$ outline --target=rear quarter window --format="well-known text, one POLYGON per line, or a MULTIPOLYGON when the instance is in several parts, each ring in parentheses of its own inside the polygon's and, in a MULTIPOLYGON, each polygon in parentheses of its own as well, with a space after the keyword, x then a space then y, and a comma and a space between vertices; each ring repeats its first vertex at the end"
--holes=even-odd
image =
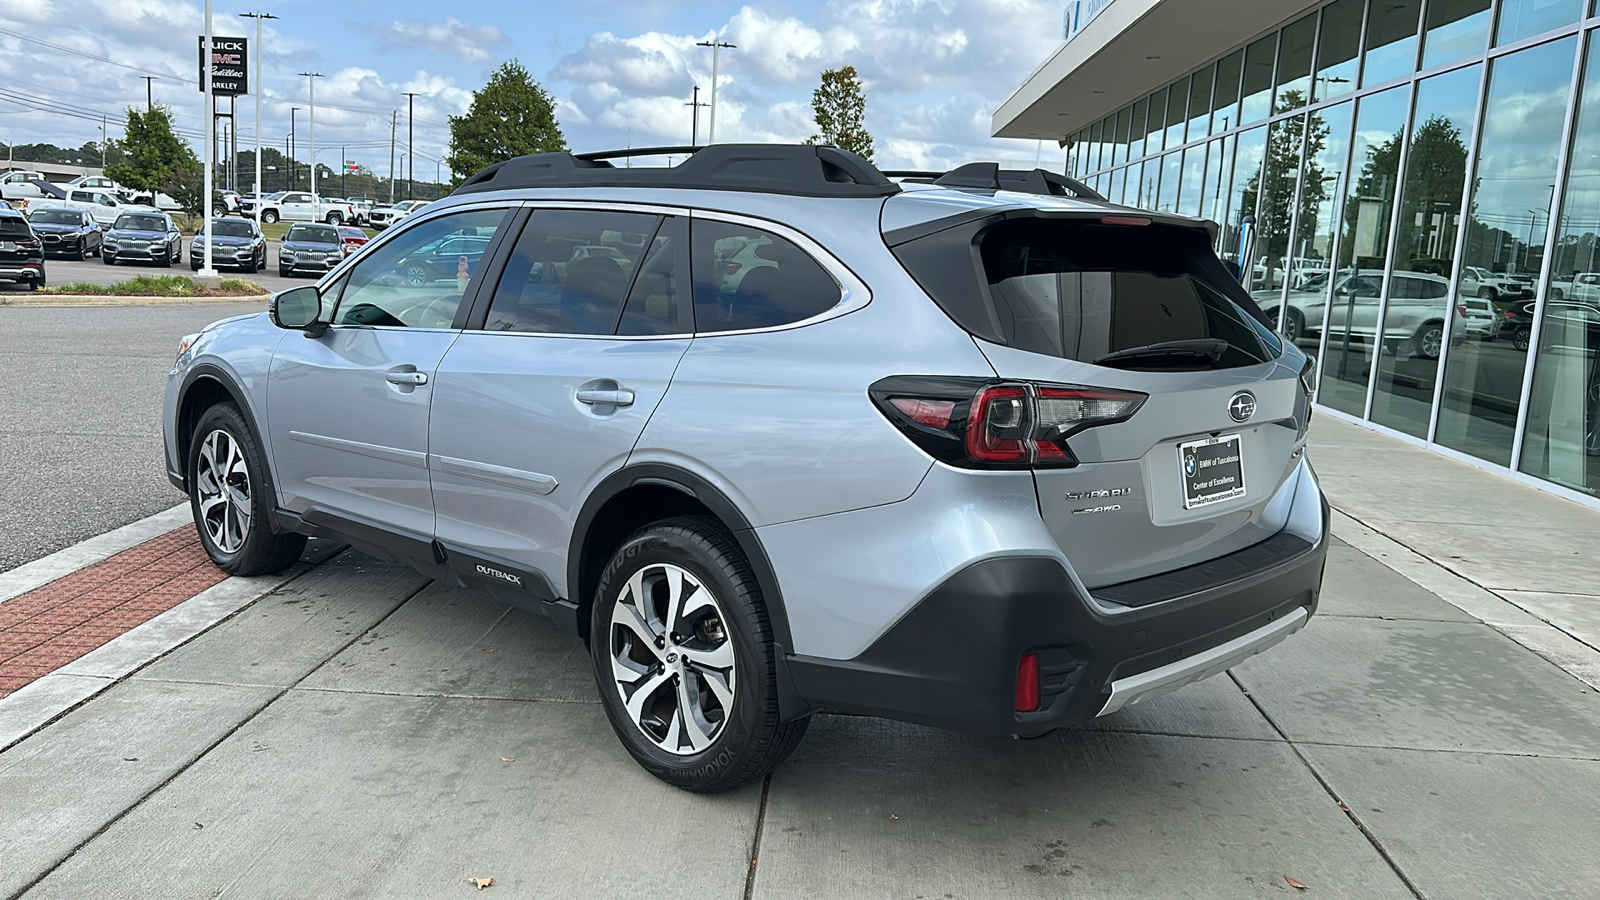
POLYGON ((695 327, 699 334, 775 327, 802 321, 832 309, 842 300, 842 288, 830 274, 799 247, 779 235, 749 225, 698 219, 692 223, 692 260, 695 327))

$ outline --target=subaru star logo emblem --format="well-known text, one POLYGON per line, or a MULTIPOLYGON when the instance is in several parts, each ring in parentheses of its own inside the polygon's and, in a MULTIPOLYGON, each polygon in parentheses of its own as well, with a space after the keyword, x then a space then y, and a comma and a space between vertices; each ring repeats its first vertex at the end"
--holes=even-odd
POLYGON ((1231 398, 1228 405, 1228 410, 1232 419, 1237 422, 1243 422, 1249 419, 1255 412, 1257 403, 1255 396, 1250 391, 1240 391, 1231 398))

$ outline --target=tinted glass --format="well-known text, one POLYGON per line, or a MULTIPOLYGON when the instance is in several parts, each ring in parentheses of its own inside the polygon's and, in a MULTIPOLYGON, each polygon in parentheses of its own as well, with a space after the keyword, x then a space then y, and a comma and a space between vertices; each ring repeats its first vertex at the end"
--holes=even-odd
POLYGON ((639 262, 657 229, 659 218, 649 214, 583 210, 536 209, 519 236, 495 290, 484 326, 486 330, 571 334, 608 335, 615 333, 624 300, 639 262))
POLYGON ((1220 60, 1216 65, 1216 76, 1211 115, 1211 133, 1219 133, 1238 124, 1237 106, 1240 95, 1240 82, 1243 51, 1237 51, 1220 60))
MULTIPOLYGON (((1558 236, 1552 254, 1552 276, 1537 339, 1524 443, 1520 463, 1521 470, 1591 496, 1600 496, 1600 238, 1596 224, 1600 219, 1600 50, 1591 31, 1574 130, 1572 155, 1562 196, 1558 236)), ((1523 353, 1533 339, 1529 303, 1507 306, 1496 339, 1523 353)))
POLYGON ((1472 66, 1419 82, 1395 236, 1394 266, 1396 273, 1415 272, 1416 293, 1387 303, 1378 339, 1393 350, 1380 358, 1370 419, 1422 438, 1428 431, 1438 360, 1451 308, 1442 290, 1433 289, 1447 280, 1452 270, 1466 176, 1468 149, 1465 141, 1473 132, 1482 66, 1472 66))
POLYGON ((1127 205, 1142 208, 1148 208, 1153 201, 1147 198, 1144 174, 1147 169, 1156 169, 1160 164, 1156 161, 1135 163, 1128 168, 1124 189, 1123 203, 1127 205))
POLYGON ((1342 205, 1331 301, 1327 310, 1325 347, 1318 392, 1319 402, 1359 417, 1364 414, 1378 310, 1379 289, 1388 251, 1390 220, 1398 187, 1399 160, 1406 122, 1409 88, 1399 87, 1358 99, 1349 167, 1354 176, 1346 178, 1344 196, 1336 201, 1342 205))
MULTIPOLYGON (((1259 186, 1259 200, 1256 213, 1258 237, 1249 281, 1252 291, 1281 293, 1293 271, 1289 255, 1289 233, 1295 212, 1296 187, 1299 179, 1302 141, 1304 136, 1305 116, 1296 116, 1274 122, 1269 129, 1264 164, 1259 186)), ((1260 301, 1264 307, 1278 305, 1275 298, 1270 302, 1260 301)))
POLYGON ((695 328, 698 333, 730 331, 779 326, 804 320, 833 308, 842 299, 841 287, 819 264, 791 242, 775 234, 745 225, 698 219, 692 225, 695 328))
POLYGON ((1585 4, 1584 0, 1502 0, 1495 42, 1496 46, 1512 43, 1576 21, 1581 15, 1585 4))
POLYGON ((1127 161, 1127 152, 1129 140, 1129 128, 1130 110, 1126 107, 1119 111, 1116 117, 1115 130, 1112 141, 1112 165, 1119 165, 1127 161))
POLYGON ((252 237, 255 233, 251 223, 234 220, 219 220, 212 223, 212 233, 219 236, 242 237, 252 237))
POLYGON ((1358 69, 1358 57, 1364 0, 1337 0, 1323 9, 1317 59, 1317 72, 1313 85, 1314 99, 1319 100, 1336 97, 1354 90, 1358 69))
POLYGON ((336 229, 331 226, 321 225, 294 225, 289 229, 284 238, 284 242, 294 242, 336 244, 341 243, 336 229))
POLYGON ((1166 154, 1160 161, 1160 182, 1157 192, 1157 200, 1154 208, 1159 211, 1170 212, 1175 211, 1179 190, 1182 168, 1182 153, 1176 151, 1166 154))
POLYGON ((1252 365, 1275 357, 1280 347, 1246 308, 1250 303, 1227 280, 1201 233, 1162 226, 1134 228, 1035 219, 1009 222, 990 228, 980 245, 985 277, 1000 326, 1012 348, 1088 362, 1102 361, 1107 354, 1165 342, 1219 338, 1228 344, 1218 361, 1191 355, 1146 359, 1134 368, 1225 368, 1252 365))
POLYGON ((1168 149, 1179 146, 1185 142, 1184 128, 1186 117, 1189 88, 1189 79, 1183 79, 1170 86, 1168 90, 1168 99, 1166 115, 1165 145, 1168 149))
POLYGON ((1281 318, 1280 331, 1313 357, 1318 354, 1336 244, 1335 228, 1343 192, 1343 178, 1347 167, 1353 103, 1346 102, 1307 114, 1305 160, 1301 182, 1296 238, 1291 243, 1290 274, 1281 318))
POLYGON ((1122 199, 1125 189, 1126 177, 1128 170, 1126 166, 1113 171, 1110 178, 1108 192, 1104 195, 1111 203, 1123 203, 1122 199))
POLYGON ((1206 171, 1201 200, 1202 207, 1200 215, 1220 224, 1227 221, 1227 189, 1231 173, 1233 136, 1210 141, 1207 158, 1206 171))
POLYGON ((1188 216, 1197 216, 1201 214, 1201 194, 1204 183, 1204 175, 1207 145, 1197 145, 1188 148, 1182 152, 1182 179, 1176 205, 1176 211, 1180 214, 1188 216))
POLYGON ((163 217, 148 215, 124 215, 117 218, 113 228, 129 230, 156 231, 165 231, 167 227, 166 221, 163 217))
POLYGON ((1313 47, 1316 36, 1317 16, 1313 14, 1283 28, 1276 74, 1276 98, 1274 103, 1275 111, 1294 109, 1306 105, 1309 97, 1313 47))
POLYGON ((1436 441, 1498 464, 1510 464, 1515 426, 1523 385, 1526 354, 1511 341, 1493 341, 1505 310, 1532 296, 1543 264, 1557 161, 1547 135, 1560 133, 1564 121, 1577 38, 1571 37, 1498 58, 1492 65, 1463 249, 1464 274, 1457 286, 1460 295, 1485 301, 1453 316, 1436 441))
POLYGON ((1275 33, 1248 45, 1245 52, 1242 82, 1242 96, 1240 122, 1249 123, 1266 118, 1270 110, 1277 37, 1275 33))
MULTIPOLYGON (((419 223, 372 250, 352 270, 332 318, 335 324, 399 327, 451 328, 462 298, 480 272, 483 250, 507 217, 507 211, 496 209, 457 213, 419 223)), ((330 234, 332 242, 339 243, 336 231, 328 226, 295 226, 320 229, 330 234)))
POLYGON ((1166 112, 1168 94, 1167 90, 1161 90, 1148 97, 1145 150, 1146 155, 1159 154, 1164 148, 1166 112))
POLYGON ((1430 0, 1426 19, 1422 63, 1423 68, 1446 63, 1485 50, 1490 20, 1490 0, 1430 0))
POLYGON ((687 289, 690 253, 688 220, 677 215, 663 219, 631 288, 617 332, 622 335, 688 334, 693 330, 692 312, 687 289))
POLYGON ((1100 168, 1101 138, 1101 123, 1095 123, 1089 130, 1089 136, 1087 148, 1087 161, 1085 167, 1085 172, 1097 172, 1100 168))
POLYGON ((1230 260, 1246 271, 1250 268, 1245 259, 1256 239, 1255 220, 1262 160, 1265 151, 1267 127, 1261 126, 1237 135, 1234 163, 1227 191, 1227 217, 1223 224, 1221 257, 1230 260))
POLYGON ((27 221, 19 217, 6 216, 0 218, 0 234, 16 237, 31 237, 33 233, 27 221))
POLYGON ((1210 107, 1214 86, 1214 66, 1209 66, 1191 77, 1188 104, 1188 120, 1185 139, 1192 141, 1209 136, 1210 107))
POLYGON ((1141 158, 1145 152, 1145 135, 1147 131, 1148 99, 1140 99, 1132 105, 1129 129, 1129 145, 1128 158, 1132 160, 1141 158))
POLYGON ((1370 7, 1367 25, 1365 61, 1361 82, 1363 86, 1378 84, 1408 74, 1414 70, 1421 0, 1374 0, 1370 7))

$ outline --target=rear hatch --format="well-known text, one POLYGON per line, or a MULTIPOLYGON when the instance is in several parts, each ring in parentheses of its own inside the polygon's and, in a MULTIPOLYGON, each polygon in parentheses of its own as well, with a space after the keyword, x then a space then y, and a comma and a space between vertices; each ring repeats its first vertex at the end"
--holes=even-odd
POLYGON ((892 248, 918 281, 976 340, 1003 382, 1027 385, 1034 423, 1049 424, 1031 457, 1042 517, 1082 581, 1091 588, 1139 579, 1213 559, 1266 540, 1282 528, 1288 510, 1283 490, 1298 461, 1310 409, 1302 355, 1273 334, 1267 320, 1211 252, 1209 234, 1198 224, 1098 212, 1074 217, 1010 215, 918 238, 892 248), (1050 398, 1087 390, 1108 396, 1103 416, 1053 424, 1063 406, 1050 398), (974 273, 955 279, 955 258, 969 260, 974 273))
POLYGON ((42 245, 26 221, 19 216, 9 215, 0 218, 0 264, 13 268, 29 262, 38 260, 41 254, 42 245))

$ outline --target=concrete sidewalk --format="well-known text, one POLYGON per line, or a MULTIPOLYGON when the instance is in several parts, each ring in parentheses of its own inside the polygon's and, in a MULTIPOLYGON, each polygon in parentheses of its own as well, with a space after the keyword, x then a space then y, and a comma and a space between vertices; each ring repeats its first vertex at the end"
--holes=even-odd
POLYGON ((349 552, 323 562, 0 753, 0 897, 442 897, 472 892, 468 878, 490 878, 507 897, 1242 897, 1295 895, 1289 877, 1323 897, 1591 897, 1599 881, 1600 711, 1593 583, 1581 574, 1600 537, 1600 513, 1324 417, 1314 427, 1313 459, 1339 512, 1320 615, 1299 635, 1230 672, 1078 729, 1031 741, 973 737, 868 719, 819 715, 797 754, 765 782, 722 797, 697 797, 664 786, 641 771, 618 745, 599 707, 584 648, 543 620, 349 552), (1540 528, 1563 539, 1520 539, 1540 528))

